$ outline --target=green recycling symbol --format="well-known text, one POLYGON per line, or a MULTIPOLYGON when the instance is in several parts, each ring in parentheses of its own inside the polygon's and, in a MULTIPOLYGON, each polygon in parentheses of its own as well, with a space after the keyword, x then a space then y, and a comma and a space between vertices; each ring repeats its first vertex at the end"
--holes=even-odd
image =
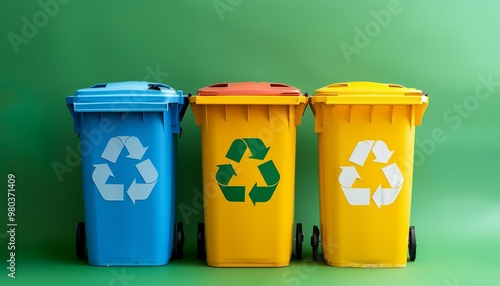
MULTIPOLYGON (((252 186, 249 196, 254 205, 258 202, 266 202, 271 199, 278 185, 280 179, 280 175, 272 160, 269 160, 257 166, 266 184, 265 186, 260 186, 256 183, 252 186)), ((264 161, 270 147, 266 147, 260 138, 240 138, 233 141, 226 155, 226 158, 236 163, 240 163, 246 150, 249 149, 251 155, 248 159, 264 161)), ((245 202, 245 186, 236 186, 230 185, 231 178, 238 175, 230 162, 226 164, 217 165, 219 168, 215 176, 219 186, 226 200, 230 202, 245 202)))

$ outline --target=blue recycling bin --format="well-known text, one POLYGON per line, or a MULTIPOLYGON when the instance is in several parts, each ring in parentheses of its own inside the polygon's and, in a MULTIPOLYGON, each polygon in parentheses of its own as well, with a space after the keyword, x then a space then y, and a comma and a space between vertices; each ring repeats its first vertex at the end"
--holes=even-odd
POLYGON ((175 170, 177 139, 181 131, 180 122, 187 107, 187 98, 182 93, 164 84, 143 82, 119 82, 115 83, 98 84, 88 88, 78 90, 75 95, 66 97, 66 102, 74 121, 75 132, 79 134, 79 147, 82 157, 82 173, 85 222, 78 223, 76 242, 78 258, 87 258, 90 265, 105 266, 146 266, 165 265, 170 261, 174 247, 181 253, 184 237, 182 225, 175 226, 175 170))

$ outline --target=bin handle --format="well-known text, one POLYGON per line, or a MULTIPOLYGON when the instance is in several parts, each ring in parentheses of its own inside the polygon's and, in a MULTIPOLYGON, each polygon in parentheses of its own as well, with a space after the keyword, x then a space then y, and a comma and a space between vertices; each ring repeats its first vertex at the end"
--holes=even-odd
MULTIPOLYGON (((316 115, 316 112, 315 107, 312 103, 312 98, 309 98, 308 102, 307 104, 309 105, 314 116, 316 115)), ((308 95, 307 91, 305 95, 308 96, 308 95)))
POLYGON ((180 121, 182 121, 184 115, 188 107, 189 99, 192 95, 191 91, 186 98, 185 96, 183 99, 183 103, 182 107, 180 111, 180 121))

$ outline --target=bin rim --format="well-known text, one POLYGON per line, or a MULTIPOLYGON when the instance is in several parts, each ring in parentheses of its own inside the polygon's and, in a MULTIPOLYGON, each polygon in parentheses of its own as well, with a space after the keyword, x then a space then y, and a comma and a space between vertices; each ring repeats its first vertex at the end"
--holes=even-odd
POLYGON ((306 104, 308 101, 308 97, 303 95, 291 96, 276 96, 248 95, 214 96, 198 96, 191 96, 189 100, 191 104, 200 105, 295 105, 306 104))
POLYGON ((424 93, 423 95, 413 96, 404 96, 382 95, 375 97, 372 95, 346 96, 316 95, 310 98, 310 103, 314 105, 314 104, 323 103, 329 105, 420 105, 428 103, 428 98, 424 93))

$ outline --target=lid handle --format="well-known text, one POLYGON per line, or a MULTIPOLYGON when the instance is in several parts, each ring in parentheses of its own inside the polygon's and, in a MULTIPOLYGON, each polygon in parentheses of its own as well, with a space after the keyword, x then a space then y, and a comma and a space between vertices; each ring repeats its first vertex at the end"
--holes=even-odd
POLYGON ((159 87, 155 85, 150 85, 148 88, 148 90, 152 90, 161 91, 160 87, 159 87))
POLYGON ((388 84, 388 87, 393 88, 405 88, 401 85, 395 84, 388 84))
POLYGON ((107 83, 103 83, 99 84, 96 84, 90 87, 93 88, 103 88, 107 87, 107 83))
POLYGON ((280 87, 285 88, 290 87, 289 85, 278 83, 270 83, 270 87, 280 87))
POLYGON ((219 83, 217 84, 213 84, 208 87, 227 87, 230 85, 227 83, 219 83))
POLYGON ((343 87, 348 87, 350 86, 346 83, 335 83, 337 84, 333 84, 326 86, 330 88, 343 87))
POLYGON ((172 89, 170 86, 164 84, 158 83, 149 83, 148 86, 148 90, 154 90, 161 91, 162 86, 163 88, 172 89))

